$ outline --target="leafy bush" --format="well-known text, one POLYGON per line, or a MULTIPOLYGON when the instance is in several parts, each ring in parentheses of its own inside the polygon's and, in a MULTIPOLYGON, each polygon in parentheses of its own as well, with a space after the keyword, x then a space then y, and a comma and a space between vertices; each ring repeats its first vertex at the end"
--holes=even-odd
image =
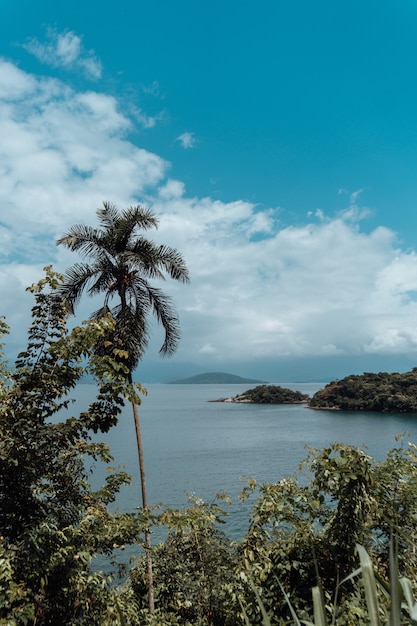
POLYGON ((312 588, 319 587, 327 610, 331 611, 337 591, 337 625, 363 624, 366 617, 366 606, 359 587, 350 577, 357 564, 356 545, 361 544, 367 551, 375 564, 380 580, 387 580, 389 569, 389 550, 391 534, 395 534, 400 573, 415 582, 417 521, 414 510, 417 488, 417 471, 415 447, 411 445, 406 452, 400 448, 392 450, 385 461, 378 463, 358 449, 340 444, 336 444, 320 451, 311 451, 304 465, 307 474, 301 482, 296 477, 284 479, 275 484, 265 484, 260 487, 260 496, 254 508, 250 528, 239 548, 241 557, 240 590, 236 592, 244 607, 251 624, 261 624, 263 618, 249 581, 256 587, 273 624, 280 624, 292 619, 285 592, 300 619, 308 619, 314 610, 311 593, 312 588), (347 579, 344 585, 339 585, 343 579, 347 579))
MULTIPOLYGON (((323 620, 340 626, 359 626, 369 621, 369 613, 363 580, 358 574, 358 544, 373 562, 378 583, 378 613, 383 624, 388 622, 392 601, 388 592, 390 575, 390 547, 394 539, 398 576, 408 580, 409 594, 416 593, 415 571, 417 566, 415 501, 417 492, 417 459, 415 446, 393 448, 383 462, 377 462, 356 447, 335 444, 321 450, 311 450, 302 466, 300 475, 261 485, 248 530, 242 541, 235 545, 227 540, 217 529, 218 515, 205 504, 196 500, 186 511, 166 511, 160 519, 169 526, 168 539, 154 550, 156 603, 162 616, 182 625, 245 624, 249 626, 271 624, 311 623, 313 614, 316 625, 327 623, 317 621, 321 610, 323 620)), ((146 606, 145 561, 132 570, 128 588, 140 607, 146 606)), ((258 487, 251 478, 240 496, 244 499, 258 487)))
MULTIPOLYGON (((152 557, 154 567, 155 603, 165 616, 175 616, 179 624, 223 626, 234 626, 236 622, 236 607, 232 601, 230 590, 234 582, 237 563, 237 556, 230 542, 215 526, 222 521, 223 512, 216 503, 208 504, 194 497, 191 506, 184 511, 168 510, 161 515, 160 522, 168 526, 168 538, 154 549, 152 557)), ((146 559, 142 559, 130 573, 130 585, 142 608, 146 606, 146 559)))

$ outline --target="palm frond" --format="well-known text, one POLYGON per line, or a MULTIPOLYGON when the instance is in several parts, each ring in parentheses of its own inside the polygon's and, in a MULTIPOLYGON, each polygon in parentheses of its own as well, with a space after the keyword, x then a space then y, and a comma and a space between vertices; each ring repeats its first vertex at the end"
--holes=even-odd
POLYGON ((113 203, 107 202, 103 202, 103 208, 97 209, 96 213, 100 222, 105 230, 110 230, 114 228, 119 218, 119 211, 117 207, 113 203))
POLYGON ((148 230, 153 228, 157 229, 159 224, 159 220, 155 215, 152 210, 145 208, 140 205, 136 205, 123 210, 121 214, 123 220, 124 220, 128 223, 134 221, 137 228, 144 230, 148 230))
POLYGON ((158 222, 156 218, 151 211, 144 209, 138 205, 138 206, 126 209, 120 213, 119 217, 115 222, 112 231, 112 235, 114 239, 115 248, 119 254, 131 246, 134 239, 135 233, 139 230, 147 230, 151 228, 157 228, 158 222))
POLYGON ((124 255, 126 262, 139 271, 139 273, 149 278, 153 278, 165 280, 165 277, 160 268, 161 262, 159 251, 159 247, 152 242, 141 237, 134 242, 135 243, 131 247, 125 250, 124 255))
POLYGON ((95 267, 87 264, 78 264, 78 263, 68 268, 64 276, 64 282, 59 289, 59 293, 63 299, 69 303, 74 308, 78 303, 84 291, 87 287, 90 280, 94 278, 96 272, 95 267))
POLYGON ((165 339, 159 351, 162 356, 170 356, 176 351, 180 337, 180 331, 178 315, 170 297, 165 294, 159 289, 148 285, 148 293, 153 312, 157 319, 164 329, 165 333, 165 339))
POLYGON ((82 224, 78 224, 73 226, 60 238, 56 241, 56 245, 63 245, 73 251, 76 251, 85 256, 94 256, 97 251, 99 250, 102 245, 102 238, 99 231, 96 229, 82 224))
POLYGON ((115 277, 114 270, 113 266, 102 266, 101 264, 100 269, 95 275, 96 279, 93 284, 92 283, 88 290, 88 295, 93 296, 102 293, 110 292, 114 291, 113 286, 115 282, 115 277))
POLYGON ((182 256, 176 249, 167 246, 161 245, 159 249, 160 262, 172 279, 185 283, 189 283, 190 279, 188 269, 182 256))
POLYGON ((110 309, 106 303, 105 304, 91 314, 90 318, 93 320, 98 320, 104 317, 108 314, 111 313, 110 309))
POLYGON ((135 241, 131 248, 126 249, 125 254, 126 257, 132 265, 139 267, 149 278, 165 279, 163 272, 165 272, 173 279, 185 283, 189 283, 190 281, 188 269, 182 255, 175 249, 171 247, 162 245, 157 246, 152 242, 141 237, 135 241))
POLYGON ((115 339, 129 354, 129 365, 133 371, 137 365, 148 345, 149 337, 149 326, 147 320, 147 316, 139 309, 118 305, 111 310, 113 316, 116 321, 116 327, 114 335, 115 339))

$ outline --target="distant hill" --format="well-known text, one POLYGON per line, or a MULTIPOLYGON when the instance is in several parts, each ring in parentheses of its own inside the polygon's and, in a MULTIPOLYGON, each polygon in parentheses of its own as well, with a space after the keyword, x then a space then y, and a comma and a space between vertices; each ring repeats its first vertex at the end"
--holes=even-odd
POLYGON ((170 384, 250 384, 263 383, 264 381, 242 377, 222 372, 209 372, 196 375, 190 377, 167 381, 170 384))

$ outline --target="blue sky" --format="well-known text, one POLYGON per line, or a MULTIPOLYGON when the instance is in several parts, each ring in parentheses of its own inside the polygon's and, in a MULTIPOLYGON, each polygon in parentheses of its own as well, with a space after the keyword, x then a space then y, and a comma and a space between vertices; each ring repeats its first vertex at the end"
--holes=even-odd
MULTIPOLYGON (((192 281, 190 286, 163 285, 177 302, 184 337, 177 355, 169 361, 157 361, 158 331, 141 368, 143 378, 152 380, 209 370, 218 370, 275 380, 324 379, 372 369, 407 369, 416 365, 417 347, 417 210, 417 80, 417 7, 413 1, 312 2, 305 0, 226 1, 82 2, 41 1, 6 4, 0 22, 0 280, 4 312, 13 330, 9 346, 12 353, 23 347, 30 303, 23 287, 37 279, 48 262, 60 270, 79 259, 54 247, 55 239, 73 222, 95 223, 95 211, 104 199, 122 206, 140 202, 153 207, 162 222, 155 238, 177 247, 188 261, 192 281)), ((93 305, 85 301, 79 314, 85 317, 93 305)))

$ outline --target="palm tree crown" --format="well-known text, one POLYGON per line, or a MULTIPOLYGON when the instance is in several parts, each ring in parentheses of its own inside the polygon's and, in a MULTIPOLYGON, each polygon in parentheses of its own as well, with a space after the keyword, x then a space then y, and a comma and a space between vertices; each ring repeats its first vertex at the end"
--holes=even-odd
POLYGON ((161 355, 171 355, 177 348, 179 337, 179 326, 178 317, 170 297, 151 284, 151 279, 165 279, 165 275, 185 283, 189 282, 188 270, 180 253, 173 248, 156 244, 146 239, 140 232, 158 227, 158 220, 153 212, 138 205, 121 211, 111 203, 104 203, 103 208, 96 211, 101 228, 94 228, 84 225, 74 225, 57 241, 57 245, 63 245, 89 259, 91 263, 76 263, 66 271, 65 280, 61 293, 72 309, 76 307, 83 293, 93 296, 104 294, 104 305, 91 316, 98 318, 110 310, 116 321, 116 338, 129 355, 128 365, 131 372, 136 367, 148 343, 149 335, 149 314, 154 314, 166 333, 160 351, 161 355), (118 301, 111 309, 110 302, 117 295, 118 301))

